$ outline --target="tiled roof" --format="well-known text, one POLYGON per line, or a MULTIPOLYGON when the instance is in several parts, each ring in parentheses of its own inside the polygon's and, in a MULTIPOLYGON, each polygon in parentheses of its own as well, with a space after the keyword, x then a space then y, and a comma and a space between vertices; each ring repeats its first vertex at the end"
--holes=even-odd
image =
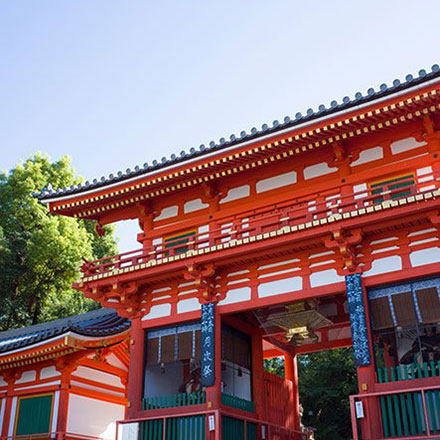
POLYGON ((208 146, 201 144, 198 149, 192 148, 187 151, 181 151, 180 155, 173 154, 168 158, 164 157, 159 161, 155 160, 150 164, 146 163, 142 166, 136 166, 133 170, 119 171, 115 174, 111 174, 107 177, 103 176, 99 179, 55 190, 50 186, 33 195, 39 199, 44 200, 84 192, 139 176, 145 175, 151 172, 211 153, 246 142, 290 128, 355 107, 422 84, 430 80, 440 77, 440 65, 434 64, 430 72, 421 69, 417 76, 407 75, 402 83, 396 78, 390 86, 384 83, 376 90, 370 87, 365 94, 357 92, 353 98, 346 96, 340 102, 332 101, 328 107, 321 105, 315 110, 311 108, 307 110, 305 115, 296 112, 294 119, 286 116, 281 123, 276 119, 271 126, 263 124, 261 129, 253 128, 249 132, 243 131, 238 135, 231 134, 228 139, 222 138, 217 141, 211 141, 208 146))
POLYGON ((87 313, 57 320, 47 322, 28 327, 0 332, 0 354, 13 350, 26 347, 66 333, 71 332, 84 336, 95 337, 102 337, 109 336, 121 333, 129 329, 131 322, 127 319, 119 317, 115 311, 111 309, 99 309, 87 313))

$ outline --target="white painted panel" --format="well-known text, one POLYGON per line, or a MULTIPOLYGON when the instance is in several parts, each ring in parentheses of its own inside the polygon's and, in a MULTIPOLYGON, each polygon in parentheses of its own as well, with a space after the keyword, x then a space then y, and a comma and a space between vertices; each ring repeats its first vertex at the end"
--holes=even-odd
POLYGON ((287 185, 293 184, 297 182, 297 175, 295 171, 291 171, 286 173, 269 178, 262 180, 258 181, 256 185, 256 192, 259 193, 286 186, 287 185))
POLYGON ((3 426, 4 416, 6 404, 6 399, 0 399, 0 433, 2 430, 3 426))
POLYGON ((344 277, 339 275, 335 269, 328 269, 328 270, 312 273, 310 276, 310 282, 312 287, 316 287, 331 284, 340 282, 344 281, 344 277))
POLYGON ((116 421, 124 419, 124 406, 82 396, 71 394, 69 397, 69 407, 67 423, 67 432, 75 434, 80 434, 114 440, 116 433, 116 421))
POLYGON ((142 318, 142 320, 146 320, 158 318, 168 316, 170 316, 171 312, 171 304, 167 303, 165 304, 161 304, 152 306, 150 312, 142 318))
POLYGON ((159 216, 154 219, 155 221, 162 220, 176 216, 177 216, 178 212, 178 206, 172 206, 162 209, 162 210, 159 216))
POLYGON ((242 186, 230 189, 227 194, 226 197, 220 200, 220 203, 224 203, 247 197, 250 195, 250 186, 248 185, 244 185, 242 186))
POLYGON ((17 405, 17 397, 13 397, 12 402, 11 412, 10 417, 8 431, 8 436, 13 436, 14 432, 14 428, 16 415, 17 405))
POLYGON ((302 289, 303 283, 302 277, 292 277, 260 284, 258 287, 258 297, 267 297, 281 294, 293 291, 297 291, 302 289))
POLYGON ((409 137, 411 138, 407 138, 391 143, 391 148, 392 154, 397 154, 417 148, 421 146, 426 145, 426 142, 417 142, 415 138, 413 137, 409 137))
POLYGON ((318 164, 312 165, 304 169, 304 177, 306 180, 318 177, 335 172, 338 169, 335 167, 331 168, 327 163, 323 162, 318 164))
POLYGON ((5 381, 4 380, 2 376, 0 374, 0 387, 7 386, 7 382, 5 381))
POLYGON ((138 438, 139 434, 139 425, 138 421, 133 423, 129 423, 119 424, 118 429, 118 439, 121 440, 135 440, 138 438))
POLYGON ((119 377, 108 373, 91 368, 83 366, 79 366, 75 372, 73 373, 73 377, 79 377, 91 380, 97 382, 113 386, 120 387, 123 385, 119 377))
POLYGON ((57 371, 55 366, 49 366, 51 367, 46 367, 41 370, 40 375, 40 379, 45 379, 58 376, 61 375, 61 372, 57 371))
POLYGON ((209 205, 204 203, 203 203, 201 199, 197 199, 186 202, 184 205, 184 213, 188 213, 200 210, 209 207, 209 205))
POLYGON ((357 160, 351 163, 351 167, 356 166, 367 163, 377 160, 382 159, 384 156, 383 152, 383 148, 379 146, 376 147, 361 151, 357 160))
POLYGON ((412 266, 416 267, 418 266, 440 262, 440 248, 436 247, 415 251, 410 253, 410 259, 412 266))
POLYGON ((123 370, 128 370, 126 366, 123 363, 114 353, 110 353, 106 358, 107 362, 111 365, 115 367, 119 368, 123 370))
POLYGON ((390 272, 402 269, 402 264, 400 256, 390 256, 384 258, 378 259, 373 261, 372 266, 370 270, 365 272, 363 276, 369 276, 381 274, 390 272))
POLYGON ((36 380, 36 371, 34 370, 30 370, 32 371, 26 371, 22 374, 21 378, 14 383, 19 384, 34 381, 36 380))
POLYGON ((251 299, 251 288, 249 287, 241 287, 243 288, 232 289, 228 291, 226 297, 217 304, 222 305, 237 303, 243 301, 247 301, 251 299))
POLYGON ((60 380, 56 380, 54 381, 48 382, 41 384, 26 386, 16 387, 16 390, 29 390, 41 388, 54 385, 58 385, 62 382, 60 380))
POLYGON ((56 391, 54 394, 53 410, 52 419, 52 423, 51 432, 53 433, 57 432, 58 413, 59 411, 59 391, 56 391))
POLYGON ((432 173, 432 171, 433 171, 431 166, 426 166, 428 167, 421 168, 416 170, 417 177, 418 176, 424 176, 424 175, 432 173))
POLYGON ((177 304, 177 311, 178 313, 182 313, 199 310, 201 307, 198 298, 190 298, 179 301, 177 304))

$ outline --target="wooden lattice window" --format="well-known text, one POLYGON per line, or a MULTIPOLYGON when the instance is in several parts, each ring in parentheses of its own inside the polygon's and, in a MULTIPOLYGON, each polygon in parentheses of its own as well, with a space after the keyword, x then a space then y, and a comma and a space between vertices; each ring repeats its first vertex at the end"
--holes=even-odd
POLYGON ((389 302, 387 295, 386 297, 381 297, 370 300, 370 307, 372 318, 373 324, 373 328, 376 330, 388 329, 393 328, 394 325, 389 302))
POLYGON ((47 394, 30 397, 19 397, 16 421, 15 436, 35 434, 49 434, 52 414, 52 408, 53 394, 47 394))
POLYGON ((427 324, 440 322, 440 302, 437 289, 436 287, 430 287, 417 290, 416 291, 417 300, 422 320, 422 323, 427 324))
POLYGON ((416 326, 418 325, 418 321, 412 292, 406 292, 392 295, 393 306, 396 318, 397 325, 401 327, 416 326))
MULTIPOLYGON (((378 182, 372 183, 370 187, 372 195, 379 194, 377 195, 386 193, 391 192, 390 197, 392 199, 396 199, 407 196, 411 194, 409 187, 415 184, 414 174, 410 173, 402 176, 395 177, 385 180, 378 182)), ((379 197, 373 200, 374 203, 380 203, 384 201, 386 197, 379 197)))

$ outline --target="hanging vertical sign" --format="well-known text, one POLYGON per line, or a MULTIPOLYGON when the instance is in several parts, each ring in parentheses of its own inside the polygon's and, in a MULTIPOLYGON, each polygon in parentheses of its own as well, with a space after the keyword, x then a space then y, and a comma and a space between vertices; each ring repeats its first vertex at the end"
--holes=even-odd
POLYGON ((215 349, 214 351, 215 343, 215 304, 211 303, 207 304, 202 304, 201 311, 201 385, 206 387, 209 386, 213 386, 215 381, 215 349))
POLYGON ((354 353, 355 364, 357 367, 370 365, 371 361, 371 357, 369 347, 369 340, 366 322, 365 309, 361 280, 361 275, 357 273, 348 275, 345 277, 347 296, 349 314, 354 353))

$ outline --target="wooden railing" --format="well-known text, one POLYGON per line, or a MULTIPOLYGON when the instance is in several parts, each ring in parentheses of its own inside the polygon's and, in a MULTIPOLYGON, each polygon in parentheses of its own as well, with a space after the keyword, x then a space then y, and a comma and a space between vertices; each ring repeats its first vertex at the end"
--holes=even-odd
MULTIPOLYGON (((251 242, 264 238, 302 230, 308 228, 374 212, 388 208, 426 199, 432 199, 432 192, 440 187, 440 172, 432 172, 419 178, 412 176, 400 181, 398 187, 380 192, 380 197, 370 189, 364 189, 354 192, 347 186, 339 186, 305 196, 290 198, 282 202, 214 220, 210 223, 208 231, 196 234, 183 241, 178 237, 165 243, 160 241, 160 231, 153 231, 152 244, 141 249, 103 258, 83 265, 83 278, 99 275, 112 275, 112 271, 135 270, 143 268, 153 260, 167 262, 193 255, 195 251, 215 251, 229 247, 231 243, 240 244, 251 242)), ((195 229, 207 225, 194 225, 195 229)))
POLYGON ((221 393, 221 403, 224 405, 234 408, 253 413, 255 411, 255 407, 254 402, 234 396, 225 393, 221 393))
POLYGON ((353 431, 353 440, 361 440, 357 427, 356 406, 357 401, 364 402, 368 399, 374 398, 379 399, 383 435, 383 439, 399 438, 400 439, 438 439, 440 436, 440 385, 413 389, 415 388, 408 388, 397 391, 391 391, 376 393, 372 393, 350 396, 350 402, 353 431))
POLYGON ((199 392, 187 393, 180 393, 169 395, 149 397, 142 399, 142 409, 147 410, 165 408, 179 407, 186 406, 202 404, 206 403, 206 393, 203 391, 197 391, 199 392))
POLYGON ((434 361, 419 363, 421 362, 415 362, 411 364, 392 367, 377 368, 378 383, 384 383, 408 380, 421 379, 433 377, 440 377, 440 359, 436 364, 434 361))

